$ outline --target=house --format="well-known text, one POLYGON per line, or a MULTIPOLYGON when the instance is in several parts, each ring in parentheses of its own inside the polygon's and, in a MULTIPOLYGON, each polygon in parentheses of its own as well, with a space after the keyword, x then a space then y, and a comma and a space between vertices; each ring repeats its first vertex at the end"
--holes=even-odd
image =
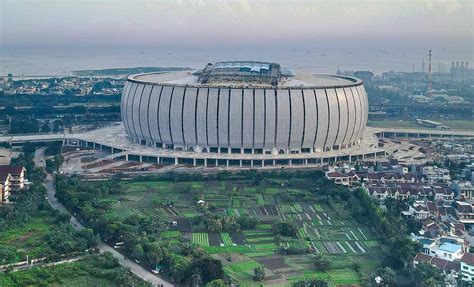
POLYGON ((11 185, 11 189, 17 191, 25 188, 25 175, 26 169, 22 166, 2 165, 0 165, 0 174, 10 174, 12 177, 11 185))
MULTIPOLYGON (((421 220, 422 226, 421 230, 419 231, 420 235, 421 235, 428 238, 436 238, 439 236, 443 235, 444 231, 443 227, 441 225, 434 221, 430 219, 423 219, 425 220, 421 220)), ((431 251, 430 254, 432 254, 431 251)))
POLYGON ((427 201, 426 203, 427 209, 429 213, 430 217, 434 219, 438 217, 439 213, 438 207, 435 203, 431 201, 427 201))
POLYGON ((457 261, 450 261, 439 258, 421 253, 418 253, 415 257, 413 262, 415 266, 423 262, 431 265, 442 271, 444 275, 446 275, 453 278, 457 278, 461 268, 461 264, 457 261))
POLYGON ((463 246, 456 244, 448 242, 446 242, 435 248, 431 249, 432 256, 434 254, 435 257, 450 261, 456 260, 457 259, 461 259, 461 258, 464 254, 463 246))
POLYGON ((457 187, 459 191, 459 194, 466 200, 473 200, 474 198, 474 187, 471 182, 467 181, 468 182, 462 182, 457 184, 457 187))
POLYGON ((474 223, 474 210, 471 204, 461 201, 455 201, 455 206, 459 220, 461 223, 470 224, 474 223))
POLYGON ((474 282, 474 254, 470 253, 465 253, 461 259, 460 274, 460 276, 461 280, 470 283, 474 282))
POLYGON ((0 173, 0 196, 1 194, 0 200, 0 204, 9 202, 8 200, 10 195, 11 189, 11 183, 12 177, 9 173, 5 174, 0 173))
POLYGON ((409 211, 416 219, 420 220, 425 219, 429 217, 429 212, 426 206, 427 205, 422 202, 418 201, 409 207, 409 211))
POLYGON ((424 168, 423 166, 421 172, 423 176, 425 176, 429 183, 434 183, 443 182, 448 183, 451 181, 451 177, 448 169, 440 168, 436 166, 425 166, 424 168))
POLYGON ((353 186, 353 184, 358 182, 359 181, 359 177, 355 172, 351 171, 347 173, 346 173, 335 171, 331 172, 326 172, 326 175, 327 179, 334 181, 336 184, 340 185, 349 186, 353 186))
POLYGON ((435 199, 438 200, 450 201, 454 200, 455 195, 454 191, 449 188, 443 187, 434 187, 435 195, 435 199))

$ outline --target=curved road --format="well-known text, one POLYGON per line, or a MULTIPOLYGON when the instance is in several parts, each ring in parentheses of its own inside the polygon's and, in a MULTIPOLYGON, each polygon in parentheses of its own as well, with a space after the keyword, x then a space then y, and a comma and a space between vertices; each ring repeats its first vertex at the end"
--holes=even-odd
MULTIPOLYGON (((142 279, 150 283, 154 286, 162 286, 164 287, 173 286, 172 284, 155 275, 129 259, 125 259, 124 256, 108 245, 101 241, 100 241, 97 247, 99 248, 100 252, 111 252, 118 260, 121 265, 130 268, 131 272, 142 279)), ((63 205, 59 202, 55 196, 55 192, 54 177, 48 172, 47 176, 44 183, 43 183, 47 190, 47 194, 46 197, 49 203, 53 208, 63 212, 69 213, 63 205)), ((45 167, 45 147, 35 150, 35 159, 34 157, 35 166, 40 167, 45 167)), ((77 230, 84 228, 82 224, 77 221, 75 217, 71 214, 70 224, 77 230)))

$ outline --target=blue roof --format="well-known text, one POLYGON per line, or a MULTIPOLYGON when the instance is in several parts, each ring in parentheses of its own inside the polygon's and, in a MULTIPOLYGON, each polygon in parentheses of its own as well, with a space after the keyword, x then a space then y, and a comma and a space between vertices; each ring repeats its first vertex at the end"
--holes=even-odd
POLYGON ((446 251, 451 253, 455 253, 459 251, 461 248, 461 246, 457 244, 448 243, 444 243, 438 248, 441 250, 446 251))

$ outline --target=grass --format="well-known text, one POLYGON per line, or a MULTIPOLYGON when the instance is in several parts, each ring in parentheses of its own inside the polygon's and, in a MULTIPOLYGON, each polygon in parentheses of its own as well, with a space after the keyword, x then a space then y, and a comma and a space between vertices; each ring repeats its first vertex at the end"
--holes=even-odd
POLYGON ((224 244, 224 246, 232 246, 235 244, 232 241, 231 237, 230 237, 229 233, 220 233, 220 235, 224 244))
POLYGON ((251 286, 255 285, 255 281, 253 281, 253 269, 262 265, 253 260, 247 260, 242 262, 232 263, 224 267, 224 270, 226 274, 239 283, 243 286, 251 286))
POLYGON ((260 224, 256 226, 258 230, 259 229, 272 229, 272 225, 270 224, 260 224))
POLYGON ((229 253, 240 254, 253 253, 254 251, 253 249, 248 246, 207 246, 203 248, 209 253, 212 254, 218 254, 222 253, 231 254, 229 253))
POLYGON ((107 214, 110 217, 108 218, 113 218, 118 220, 121 221, 127 218, 132 215, 141 215, 142 213, 138 210, 134 208, 128 207, 124 207, 120 206, 122 207, 115 207, 109 210, 107 214))
POLYGON ((278 248, 276 244, 274 243, 267 243, 263 244, 255 244, 251 245, 252 249, 256 252, 267 252, 271 251, 274 252, 278 250, 278 248))
POLYGON ((168 231, 170 230, 162 232, 161 232, 160 236, 163 238, 177 238, 181 236, 181 232, 179 231, 168 231))
POLYGON ((202 246, 207 247, 209 246, 209 241, 208 234, 206 233, 192 233, 192 242, 198 244, 202 246))
MULTIPOLYGON (((110 275, 123 273, 131 279, 127 282, 132 286, 148 286, 146 283, 133 277, 129 271, 121 271, 123 267, 117 264, 106 266, 102 264, 98 261, 99 255, 88 256, 74 263, 68 263, 47 267, 34 267, 29 269, 8 273, 4 273, 0 272, 0 286, 69 286, 73 287, 80 286, 101 286, 105 287, 112 286, 122 286, 120 279, 110 275)), ((119 278, 123 278, 122 274, 119 278)))
POLYGON ((27 254, 32 258, 42 257, 52 253, 53 251, 48 248, 43 242, 44 236, 55 224, 53 218, 46 214, 40 214, 40 216, 33 217, 28 223, 22 226, 18 226, 13 228, 9 228, 0 233, 0 245, 7 246, 13 247, 16 251, 16 257, 8 262, 16 262, 26 260, 25 256, 27 254))

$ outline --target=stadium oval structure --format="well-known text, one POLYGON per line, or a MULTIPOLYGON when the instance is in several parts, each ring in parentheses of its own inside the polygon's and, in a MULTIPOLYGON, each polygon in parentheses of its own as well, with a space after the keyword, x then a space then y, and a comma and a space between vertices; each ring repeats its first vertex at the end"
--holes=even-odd
POLYGON ((199 152, 255 154, 282 154, 311 153, 351 147, 360 141, 367 122, 368 110, 367 95, 361 80, 351 77, 331 75, 294 73, 290 70, 281 68, 279 64, 262 62, 220 62, 208 65, 203 70, 165 73, 149 73, 129 76, 125 85, 121 103, 121 115, 127 135, 135 142, 161 148, 199 152))

